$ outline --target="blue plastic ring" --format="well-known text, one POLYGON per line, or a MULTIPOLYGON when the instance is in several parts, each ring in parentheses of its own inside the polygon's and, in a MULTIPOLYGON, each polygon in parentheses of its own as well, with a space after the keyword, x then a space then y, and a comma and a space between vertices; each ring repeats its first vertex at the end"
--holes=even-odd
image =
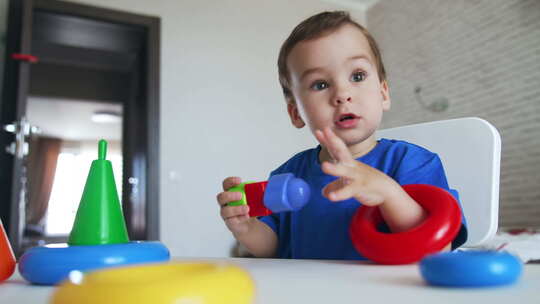
POLYGON ((515 283, 521 274, 523 267, 521 261, 511 254, 503 252, 487 251, 460 251, 456 252, 446 252, 428 256, 421 261, 419 266, 421 274, 425 281, 431 285, 450 287, 483 287, 505 285, 515 283))
POLYGON ((131 242, 122 244, 94 245, 87 245, 70 246, 66 244, 54 244, 28 249, 20 259, 19 264, 19 273, 28 281, 35 284, 48 285, 54 285, 67 278, 70 272, 76 270, 81 272, 110 267, 117 266, 140 263, 161 262, 170 260, 170 255, 168 249, 162 244, 158 242, 131 242))

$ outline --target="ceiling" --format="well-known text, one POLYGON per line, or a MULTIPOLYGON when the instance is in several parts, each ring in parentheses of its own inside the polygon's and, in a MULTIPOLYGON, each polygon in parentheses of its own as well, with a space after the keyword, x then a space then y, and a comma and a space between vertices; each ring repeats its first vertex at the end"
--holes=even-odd
POLYGON ((76 141, 83 140, 96 140, 100 139, 113 140, 121 140, 122 128, 122 122, 112 123, 96 123, 91 120, 92 114, 97 111, 112 111, 122 114, 122 105, 118 103, 113 103, 79 100, 31 96, 28 98, 27 113, 28 120, 31 124, 41 129, 41 135, 76 141))

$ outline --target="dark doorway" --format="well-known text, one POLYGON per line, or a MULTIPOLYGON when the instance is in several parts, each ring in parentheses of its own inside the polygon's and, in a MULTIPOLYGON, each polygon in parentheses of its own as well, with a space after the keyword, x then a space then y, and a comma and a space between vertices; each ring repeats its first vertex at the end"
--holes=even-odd
POLYGON ((97 142, 101 137, 109 141, 114 171, 130 238, 136 240, 158 239, 159 165, 159 18, 52 0, 10 0, 7 32, 2 99, 0 105, 0 164, 2 168, 0 175, 0 215, 15 250, 19 254, 27 247, 45 243, 65 241, 74 212, 79 202, 90 162, 97 154, 97 142))

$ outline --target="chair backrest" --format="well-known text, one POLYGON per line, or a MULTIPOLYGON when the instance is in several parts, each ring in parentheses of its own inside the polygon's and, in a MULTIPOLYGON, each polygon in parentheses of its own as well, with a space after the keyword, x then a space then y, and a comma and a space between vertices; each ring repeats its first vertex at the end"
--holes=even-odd
POLYGON ((496 233, 498 225, 499 189, 501 142, 499 133, 493 125, 483 119, 471 117, 416 124, 377 131, 377 138, 383 138, 404 140, 423 147, 439 155, 443 163, 450 188, 458 190, 468 229, 468 238, 464 246, 468 247, 477 246, 489 240, 496 233))

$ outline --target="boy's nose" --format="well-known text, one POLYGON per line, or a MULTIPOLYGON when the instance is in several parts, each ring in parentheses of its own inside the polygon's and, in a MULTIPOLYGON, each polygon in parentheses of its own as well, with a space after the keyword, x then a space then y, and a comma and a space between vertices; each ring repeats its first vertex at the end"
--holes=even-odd
POLYGON ((336 106, 349 102, 349 103, 352 102, 352 89, 348 83, 341 82, 337 80, 334 86, 333 97, 333 104, 336 106))
POLYGON ((334 101, 336 105, 338 105, 342 104, 346 102, 351 102, 352 100, 352 99, 349 95, 345 95, 343 96, 337 96, 334 101))

